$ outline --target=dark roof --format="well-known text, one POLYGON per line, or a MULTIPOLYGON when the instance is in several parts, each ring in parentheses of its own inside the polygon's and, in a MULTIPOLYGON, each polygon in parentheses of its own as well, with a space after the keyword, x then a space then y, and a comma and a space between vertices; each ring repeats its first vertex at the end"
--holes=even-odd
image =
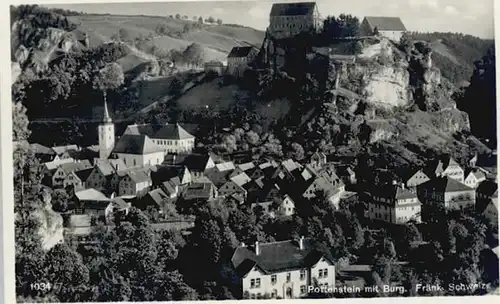
POLYGON ((184 171, 185 167, 184 166, 168 165, 160 165, 162 166, 157 166, 151 173, 151 177, 155 183, 156 184, 160 184, 166 181, 172 180, 174 178, 179 178, 179 183, 180 181, 180 177, 184 171))
POLYGON ((92 167, 89 161, 87 160, 81 160, 83 161, 75 162, 64 163, 59 166, 59 168, 62 170, 67 174, 69 174, 73 172, 78 171, 85 169, 92 168, 92 167))
POLYGON ((159 207, 163 207, 163 202, 168 199, 168 197, 163 190, 159 189, 155 189, 147 193, 147 197, 148 195, 159 207))
POLYGON ((93 170, 93 168, 89 168, 81 170, 75 172, 76 176, 82 181, 85 182, 93 170))
POLYGON ((118 141, 113 149, 113 153, 135 154, 138 155, 149 154, 157 152, 162 152, 163 149, 151 141, 151 139, 145 135, 138 135, 124 134, 118 141))
POLYGON ((250 53, 253 48, 254 50, 254 47, 250 46, 246 46, 244 47, 233 47, 228 56, 228 58, 237 57, 247 57, 250 53))
POLYGON ((392 204, 396 203, 392 199, 399 200, 403 200, 408 199, 417 198, 417 194, 416 193, 409 190, 398 185, 384 185, 386 186, 382 186, 374 187, 372 194, 378 197, 382 197, 391 199, 391 204, 392 204))
POLYGON ((272 273, 287 270, 299 269, 309 267, 318 262, 320 258, 324 256, 328 260, 333 263, 333 259, 327 251, 320 250, 310 239, 304 239, 304 248, 301 250, 299 246, 299 241, 295 240, 267 243, 259 243, 260 252, 258 256, 255 253, 255 247, 238 247, 235 251, 231 259, 233 266, 240 275, 245 275, 254 266, 258 266, 264 273, 272 273))
POLYGON ((150 176, 144 170, 138 169, 139 170, 134 170, 128 171, 127 176, 135 183, 139 183, 143 182, 148 181, 150 180, 150 176))
POLYGON ((435 178, 423 184, 423 186, 433 191, 444 192, 453 192, 466 191, 470 191, 475 190, 447 176, 443 176, 445 177, 441 177, 435 178))
POLYGON ((151 137, 157 139, 176 140, 190 139, 194 138, 194 136, 188 132, 178 124, 168 124, 164 126, 151 137))
POLYGON ((162 183, 162 186, 169 195, 175 193, 175 188, 177 185, 171 180, 170 180, 162 183))
POLYGON ((372 30, 376 27, 377 27, 379 31, 406 31, 406 29, 403 23, 399 17, 391 17, 371 16, 370 16, 365 17, 365 18, 372 29, 372 30))
POLYGON ((188 200, 197 199, 207 199, 211 197, 211 194, 214 187, 213 183, 209 182, 194 182, 187 187, 183 195, 184 199, 188 200))
POLYGON ((60 155, 64 153, 64 152, 73 151, 78 151, 79 149, 77 145, 69 145, 65 146, 58 146, 52 147, 52 150, 58 155, 60 155))
POLYGON ((316 3, 314 2, 299 2, 295 3, 274 3, 271 9, 270 16, 291 16, 308 15, 313 14, 316 3))
POLYGON ((173 155, 167 155, 164 162, 165 163, 173 165, 181 165, 187 167, 190 171, 201 172, 205 171, 206 166, 211 156, 207 154, 181 154, 174 157, 173 155))
POLYGON ((491 197, 497 192, 498 186, 494 181, 486 180, 482 182, 481 182, 477 188, 477 192, 487 196, 490 197, 491 197))

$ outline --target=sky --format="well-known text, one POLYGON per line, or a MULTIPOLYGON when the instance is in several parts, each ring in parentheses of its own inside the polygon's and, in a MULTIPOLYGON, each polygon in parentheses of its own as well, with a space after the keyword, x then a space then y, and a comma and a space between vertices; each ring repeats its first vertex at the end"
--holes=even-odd
MULTIPOLYGON (((435 31, 444 32, 459 32, 485 38, 494 38, 494 13, 493 0, 316 0, 321 17, 346 13, 357 16, 361 19, 365 16, 399 16, 409 31, 431 32, 435 31)), ((122 3, 98 3, 49 5, 45 6, 62 8, 91 13, 104 13, 130 15, 148 15, 165 16, 179 14, 191 17, 201 15, 205 17, 211 16, 222 19, 226 23, 235 23, 263 30, 268 26, 270 9, 273 2, 297 2, 297 0, 243 1, 158 2, 122 3)))

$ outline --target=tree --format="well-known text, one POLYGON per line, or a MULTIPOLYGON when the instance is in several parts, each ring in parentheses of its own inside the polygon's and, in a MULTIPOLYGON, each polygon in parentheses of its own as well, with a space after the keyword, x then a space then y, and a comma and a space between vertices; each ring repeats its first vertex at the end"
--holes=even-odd
POLYGON ((69 197, 67 193, 64 189, 55 189, 52 195, 52 201, 51 199, 52 204, 52 208, 54 211, 63 213, 67 211, 68 209, 68 201, 69 197))
POLYGON ((223 23, 222 19, 217 19, 217 21, 216 21, 218 25, 222 25, 223 23))
POLYGON ((183 55, 187 63, 197 66, 199 66, 203 63, 204 55, 204 51, 203 47, 199 44, 195 43, 192 43, 184 50, 183 55))
POLYGON ((176 14, 175 17, 175 19, 181 19, 181 15, 180 14, 176 14))
POLYGON ((114 63, 109 63, 105 65, 105 67, 100 70, 94 82, 94 87, 97 88, 103 92, 104 101, 106 100, 107 90, 114 90, 120 87, 124 82, 124 75, 122 67, 118 63, 112 62, 114 63))
POLYGON ((126 42, 130 40, 130 38, 131 38, 129 33, 126 29, 122 28, 120 28, 118 34, 118 38, 119 36, 120 41, 126 42))
POLYGON ((246 139, 249 145, 256 146, 259 142, 260 139, 258 134, 256 132, 252 131, 248 131, 246 134, 246 139))
POLYGON ((29 126, 29 122, 27 114, 27 110, 21 102, 16 102, 12 104, 12 126, 13 130, 12 131, 13 141, 19 141, 26 140, 30 137, 31 132, 28 127, 29 126))
POLYGON ((358 36, 359 32, 360 23, 358 18, 349 14, 340 14, 337 18, 334 16, 329 16, 324 20, 323 25, 323 34, 326 39, 330 40, 336 38, 349 37, 358 36))
POLYGON ((208 23, 215 23, 216 21, 214 17, 210 16, 207 18, 208 23))
POLYGON ((289 157, 293 158, 298 161, 303 159, 305 155, 304 148, 299 144, 295 142, 291 144, 291 150, 289 154, 289 157))
POLYGON ((178 77, 174 77, 170 84, 169 88, 170 90, 170 94, 174 96, 177 96, 181 94, 183 89, 183 84, 180 78, 178 77))
POLYGON ((201 24, 205 23, 203 22, 203 18, 201 15, 198 19, 198 23, 201 24))

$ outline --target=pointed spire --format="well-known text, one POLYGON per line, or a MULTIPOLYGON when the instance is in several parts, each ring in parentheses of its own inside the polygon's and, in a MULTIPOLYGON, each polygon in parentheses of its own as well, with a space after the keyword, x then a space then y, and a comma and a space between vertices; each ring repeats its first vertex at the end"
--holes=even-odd
POLYGON ((103 122, 106 123, 111 123, 112 121, 110 116, 109 113, 106 99, 104 99, 104 113, 103 122))

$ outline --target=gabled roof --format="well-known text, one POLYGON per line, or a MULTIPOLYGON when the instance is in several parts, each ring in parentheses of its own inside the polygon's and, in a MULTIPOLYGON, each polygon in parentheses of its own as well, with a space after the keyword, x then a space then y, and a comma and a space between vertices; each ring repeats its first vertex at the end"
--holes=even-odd
POLYGON ((178 140, 191 139, 195 138, 193 135, 188 132, 178 124, 168 124, 164 126, 153 135, 152 138, 157 139, 174 140, 178 140))
POLYGON ((173 164, 183 165, 183 166, 187 167, 190 171, 201 172, 205 171, 206 167, 211 156, 207 154, 184 154, 182 155, 178 155, 172 163, 173 164))
POLYGON ((212 191, 215 187, 213 183, 209 182, 194 182, 188 186, 185 190, 183 194, 183 198, 187 200, 200 199, 209 199, 211 196, 212 191))
POLYGON ((81 201, 102 201, 106 202, 111 200, 104 195, 104 194, 97 190, 92 188, 88 189, 82 190, 81 191, 75 192, 75 196, 81 201))
POLYGON ((294 3, 274 3, 271 9, 270 16, 298 16, 309 15, 313 14, 316 4, 315 2, 298 2, 294 3))
POLYGON ((66 175, 76 171, 79 171, 84 169, 93 168, 88 160, 82 160, 84 161, 74 162, 64 163, 60 165, 58 169, 61 169, 66 175))
POLYGON ((88 178, 93 170, 93 168, 89 168, 85 169, 77 171, 74 172, 77 177, 83 182, 85 182, 88 178))
POLYGON ((163 190, 159 189, 155 189, 147 193, 147 197, 148 195, 159 207, 163 207, 163 202, 169 198, 165 192, 163 190))
POLYGON ((233 162, 223 162, 225 163, 220 163, 215 165, 216 169, 220 172, 223 172, 236 169, 233 162))
POLYGON ((237 166, 240 170, 245 171, 255 168, 255 164, 252 162, 246 162, 248 163, 238 164, 237 166))
POLYGON ((473 191, 474 189, 467 186, 447 176, 443 176, 445 177, 441 177, 435 178, 423 184, 423 186, 429 189, 432 189, 432 191, 443 192, 452 192, 469 191, 473 191))
POLYGON ((293 240, 269 243, 259 243, 260 254, 256 255, 254 247, 238 247, 233 254, 231 261, 237 272, 242 276, 246 275, 255 265, 265 273, 273 273, 288 270, 292 270, 306 268, 316 264, 323 256, 333 264, 333 259, 329 253, 316 247, 310 239, 304 239, 304 248, 301 250, 297 241, 293 240))
POLYGON ((151 180, 150 176, 145 171, 141 169, 136 169, 138 170, 131 170, 127 172, 127 176, 135 183, 140 183, 151 180))
POLYGON ((137 135, 125 134, 119 139, 114 148, 112 153, 120 153, 127 154, 142 155, 160 152, 164 150, 154 143, 152 141, 148 136, 144 135, 137 135))
POLYGON ((231 178, 231 182, 232 181, 236 184, 241 187, 246 184, 253 180, 245 173, 242 173, 238 175, 231 178))
POLYGON ((64 153, 64 152, 71 151, 78 151, 79 149, 77 145, 69 145, 65 146, 58 146, 52 147, 52 150, 58 155, 60 155, 64 153))
POLYGON ((233 47, 228 56, 228 58, 245 57, 247 57, 253 49, 255 49, 254 47, 250 46, 246 46, 242 47, 233 47))
POLYGON ((30 146, 31 150, 32 149, 35 154, 43 154, 50 155, 54 155, 57 153, 52 149, 50 148, 37 143, 34 143, 30 144, 30 146))
POLYGON ((399 17, 393 17, 371 16, 366 16, 365 18, 370 26, 372 30, 376 27, 380 31, 406 31, 406 29, 403 23, 399 17))
POLYGON ((473 176, 477 179, 485 179, 486 177, 485 173, 480 170, 474 169, 469 169, 467 170, 466 170, 464 175, 466 179, 470 177, 468 176, 473 176))

